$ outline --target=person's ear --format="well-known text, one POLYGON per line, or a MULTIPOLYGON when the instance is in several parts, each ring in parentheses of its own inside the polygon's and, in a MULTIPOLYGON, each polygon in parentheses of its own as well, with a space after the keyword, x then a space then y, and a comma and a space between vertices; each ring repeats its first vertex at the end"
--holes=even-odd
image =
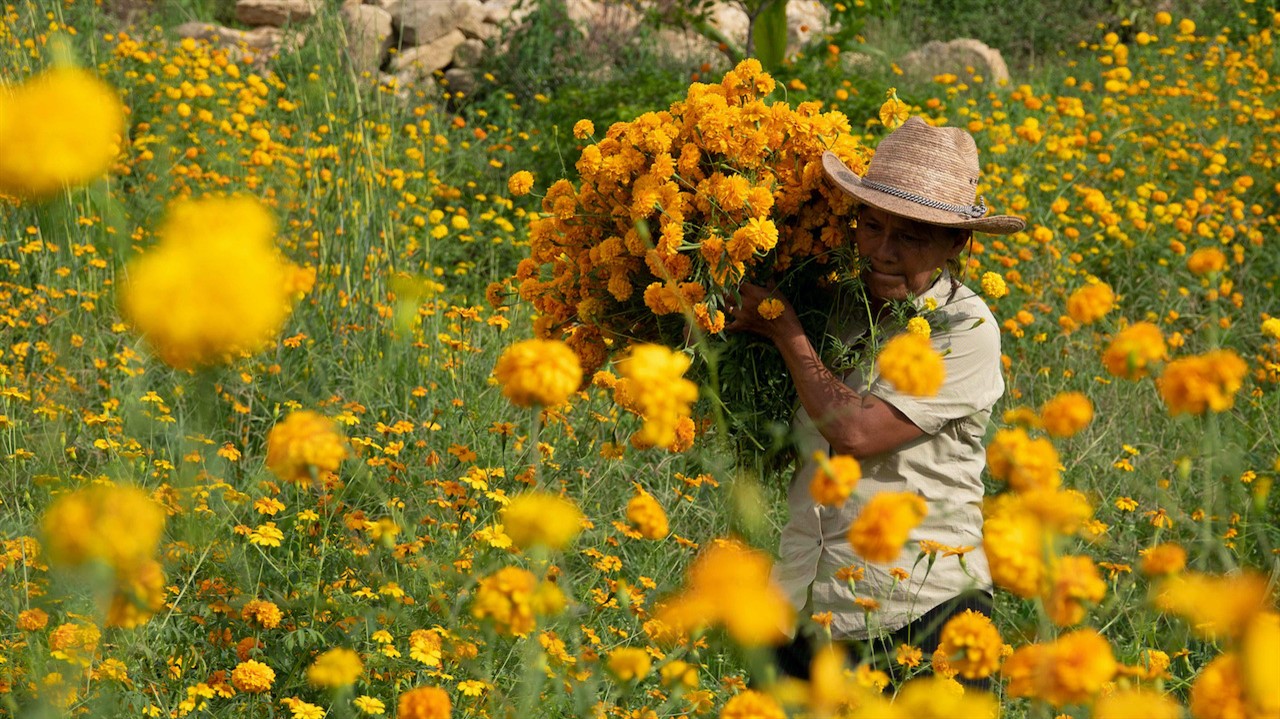
POLYGON ((951 240, 951 245, 948 258, 953 259, 959 257, 971 240, 972 236, 972 232, 968 230, 958 230, 953 233, 951 240))

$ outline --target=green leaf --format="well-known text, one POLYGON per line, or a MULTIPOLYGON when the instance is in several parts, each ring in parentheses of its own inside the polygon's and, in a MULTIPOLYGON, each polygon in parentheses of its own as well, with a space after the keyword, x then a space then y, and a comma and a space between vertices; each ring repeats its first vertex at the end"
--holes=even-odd
POLYGON ((752 37, 755 48, 755 53, 765 70, 771 72, 776 71, 781 65, 785 54, 787 42, 787 25, 786 8, 787 0, 771 0, 756 18, 753 29, 752 37))

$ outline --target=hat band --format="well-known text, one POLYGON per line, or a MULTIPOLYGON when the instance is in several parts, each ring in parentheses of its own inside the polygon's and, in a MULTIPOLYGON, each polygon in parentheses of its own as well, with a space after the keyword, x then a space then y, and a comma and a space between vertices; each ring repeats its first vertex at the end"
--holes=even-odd
POLYGON ((860 184, 871 189, 891 195, 929 208, 953 212, 970 219, 977 219, 986 215, 988 211, 983 195, 978 197, 978 204, 968 206, 945 203, 902 190, 898 188, 864 178, 860 179, 860 184))

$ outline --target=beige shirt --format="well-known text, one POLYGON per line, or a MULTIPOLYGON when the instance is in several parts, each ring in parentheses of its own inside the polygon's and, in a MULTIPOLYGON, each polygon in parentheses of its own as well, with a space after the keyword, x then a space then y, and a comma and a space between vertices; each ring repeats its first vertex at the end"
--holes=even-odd
MULTIPOLYGON (((982 550, 981 473, 985 465, 984 435, 993 405, 1003 393, 999 328, 985 301, 962 283, 954 286, 945 272, 930 289, 916 299, 917 308, 933 297, 945 329, 933 329, 932 347, 944 355, 945 381, 936 397, 916 397, 899 393, 888 382, 856 370, 843 377, 845 384, 861 393, 869 393, 896 407, 926 434, 891 452, 862 460, 862 477, 854 494, 840 508, 816 505, 808 488, 817 464, 813 452, 830 453, 830 447, 802 407, 792 424, 802 463, 792 479, 788 494, 790 518, 781 535, 780 558, 772 573, 802 617, 825 612, 833 613, 832 636, 838 639, 858 639, 898 629, 941 603, 970 588, 991 588, 990 568, 982 550), (869 563, 855 554, 846 537, 849 528, 870 496, 883 491, 915 493, 926 500, 928 512, 896 560, 886 564, 869 563), (931 568, 927 558, 917 561, 922 538, 946 545, 975 547, 963 559, 938 555, 931 568), (843 567, 863 568, 864 576, 853 588, 835 575, 843 567), (875 599, 880 607, 868 615, 854 602, 855 596, 875 599), (897 582, 888 572, 896 566, 911 572, 906 582, 897 582)), ((866 322, 845 320, 832 327, 846 342, 866 332, 866 322)))

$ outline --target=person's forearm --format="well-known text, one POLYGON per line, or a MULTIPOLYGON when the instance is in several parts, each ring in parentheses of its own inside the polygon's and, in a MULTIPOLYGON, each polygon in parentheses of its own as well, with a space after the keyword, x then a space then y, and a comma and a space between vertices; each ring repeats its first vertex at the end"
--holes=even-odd
POLYGON ((774 342, 782 356, 797 390, 801 404, 835 453, 862 456, 868 447, 859 414, 862 409, 863 397, 848 386, 825 366, 813 345, 800 327, 788 327, 774 338, 774 342))

